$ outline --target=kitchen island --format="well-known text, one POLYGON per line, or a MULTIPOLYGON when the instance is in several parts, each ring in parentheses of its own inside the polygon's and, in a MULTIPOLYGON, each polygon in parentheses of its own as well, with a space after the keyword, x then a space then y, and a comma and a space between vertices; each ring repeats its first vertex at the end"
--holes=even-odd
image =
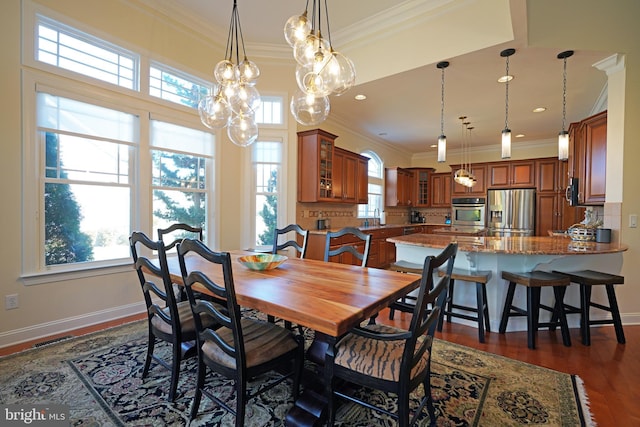
MULTIPOLYGON (((489 308, 491 330, 497 332, 508 285, 501 277, 501 271, 521 272, 535 270, 550 271, 554 270, 573 271, 588 269, 619 275, 623 260, 622 252, 628 249, 627 245, 616 243, 603 243, 574 241, 564 236, 507 237, 459 236, 443 235, 415 234, 403 236, 391 237, 386 240, 396 245, 396 259, 418 264, 422 264, 426 256, 439 254, 450 242, 457 241, 459 246, 454 267, 472 271, 487 270, 492 271, 492 276, 487 285, 487 297, 489 308)), ((457 303, 469 306, 475 305, 475 286, 456 286, 455 298, 457 303)), ((577 286, 569 286, 565 298, 565 302, 574 305, 579 305, 579 291, 577 286)), ((526 330, 526 318, 516 318, 509 321, 508 331, 526 330)), ((514 299, 515 305, 526 306, 526 297, 524 289, 517 289, 514 299)), ((593 302, 606 302, 604 290, 597 286, 593 291, 593 302)), ((548 304, 553 304, 552 291, 543 289, 541 302, 548 304)), ((579 327, 579 316, 569 316, 569 327, 579 327)), ((478 324, 462 319, 455 319, 455 321, 473 326, 478 324)), ((540 321, 547 321, 549 314, 542 312, 540 321)))

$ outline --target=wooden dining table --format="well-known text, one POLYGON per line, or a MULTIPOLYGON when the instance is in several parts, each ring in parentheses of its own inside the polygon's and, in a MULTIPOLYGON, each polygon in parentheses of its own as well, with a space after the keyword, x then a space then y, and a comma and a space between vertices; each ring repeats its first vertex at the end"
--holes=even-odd
MULTIPOLYGON (((238 304, 316 331, 314 340, 307 352, 307 358, 323 367, 326 352, 331 351, 336 340, 357 325, 375 315, 390 304, 419 286, 420 276, 393 271, 306 259, 290 258, 276 269, 265 271, 250 270, 239 262, 238 257, 255 253, 244 251, 231 251, 234 285, 238 304)), ((326 396, 322 378, 313 377, 286 416, 285 426, 301 426, 322 424, 325 413, 326 396)), ((222 268, 199 257, 187 255, 185 260, 188 271, 200 270, 217 283, 223 283, 222 268)), ((182 283, 178 257, 169 257, 168 264, 171 278, 174 283, 182 283)), ((194 289, 205 292, 206 290, 195 285, 194 289)))
MULTIPOLYGON (((400 273, 393 271, 290 257, 276 269, 265 271, 250 270, 238 261, 240 256, 255 254, 247 251, 231 251, 233 276, 238 305, 245 307, 252 308, 269 315, 301 325, 333 337, 339 337, 364 320, 374 315, 394 301, 398 299, 417 287, 419 283, 419 276, 400 273)), ((199 257, 186 256, 187 271, 199 270, 218 283, 223 283, 222 269, 217 265, 210 263, 199 257)), ((168 257, 168 265, 171 278, 174 283, 182 283, 178 257, 168 257)), ((195 288, 201 292, 206 290, 195 288)))

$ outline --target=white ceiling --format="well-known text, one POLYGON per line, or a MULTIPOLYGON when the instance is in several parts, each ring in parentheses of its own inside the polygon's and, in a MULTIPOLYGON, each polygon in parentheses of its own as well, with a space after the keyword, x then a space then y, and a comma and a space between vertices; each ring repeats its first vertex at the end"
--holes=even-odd
MULTIPOLYGON (((509 86, 509 127, 514 135, 525 134, 523 138, 513 138, 514 144, 543 140, 554 140, 562 125, 562 62, 556 55, 572 46, 560 46, 556 49, 527 48, 526 31, 526 0, 492 0, 493 4, 506 4, 512 23, 512 38, 469 53, 459 54, 461 46, 485 35, 490 29, 470 25, 464 18, 464 9, 490 4, 481 0, 328 0, 330 28, 334 47, 341 51, 341 44, 350 46, 353 51, 375 48, 375 43, 383 43, 385 34, 395 35, 391 28, 401 28, 404 22, 414 22, 419 12, 431 20, 426 24, 437 29, 437 18, 448 24, 447 30, 428 40, 409 39, 399 43, 397 53, 411 49, 418 55, 424 55, 426 63, 362 83, 357 77, 356 87, 339 97, 331 97, 331 118, 412 153, 429 151, 440 133, 441 73, 435 64, 443 59, 451 63, 445 71, 445 133, 452 151, 461 143, 463 131, 459 116, 466 115, 473 128, 470 140, 474 147, 499 144, 500 134, 505 124, 505 85, 496 81, 505 71, 505 60, 499 53, 506 48, 515 48, 516 52, 510 59, 510 74, 515 75, 509 86), (354 96, 359 93, 367 94, 367 101, 355 101, 354 96), (533 108, 542 106, 548 109, 543 113, 532 113, 533 108), (450 25, 452 16, 460 25, 450 25), (453 57, 447 56, 446 51, 455 52, 453 57)), ((283 26, 287 19, 304 11, 306 0, 237 0, 244 39, 248 55, 259 64, 251 52, 270 49, 276 55, 291 52, 283 37, 283 26)), ((578 51, 567 62, 567 124, 591 115, 606 98, 606 75, 592 66, 613 53, 578 51)), ((225 43, 233 4, 233 0, 142 0, 147 4, 180 20, 188 20, 192 26, 225 43)), ((377 58, 355 61, 360 55, 353 56, 358 75, 374 75, 378 66, 373 60, 403 63, 406 57, 394 58, 396 51, 386 55, 377 51, 377 58)))

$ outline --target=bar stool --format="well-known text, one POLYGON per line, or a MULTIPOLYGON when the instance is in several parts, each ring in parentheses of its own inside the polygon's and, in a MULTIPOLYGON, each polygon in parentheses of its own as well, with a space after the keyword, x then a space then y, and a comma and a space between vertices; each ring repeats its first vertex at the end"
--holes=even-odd
POLYGON ((559 325, 562 331, 563 345, 572 346, 565 312, 563 308, 563 301, 566 289, 570 282, 569 277, 554 273, 539 271, 526 272, 518 273, 503 271, 501 275, 503 279, 509 281, 509 285, 498 333, 505 333, 509 317, 526 316, 527 322, 528 349, 535 349, 535 336, 539 328, 544 327, 554 328, 559 325), (516 285, 527 286, 527 310, 513 306, 513 301, 516 285), (540 303, 541 287, 553 287, 555 303, 553 308, 540 303), (540 323, 539 316, 540 308, 555 313, 550 322, 540 323))
POLYGON ((580 324, 582 341, 583 345, 588 346, 591 344, 590 335, 590 326, 594 325, 613 324, 614 326, 618 343, 623 344, 626 342, 623 330, 621 318, 613 285, 624 284, 624 277, 606 273, 589 270, 571 272, 553 271, 569 278, 571 282, 580 285, 580 307, 564 304, 565 312, 569 314, 581 314, 580 324), (604 285, 607 293, 609 306, 591 302, 592 285, 604 285), (611 313, 612 319, 590 320, 590 307, 594 307, 611 313))
MULTIPOLYGON (((391 264, 389 269, 394 271, 411 274, 422 275, 423 267, 422 265, 402 260, 400 260, 391 264)), ((390 320, 394 320, 395 310, 411 313, 413 312, 414 304, 407 301, 415 301, 415 296, 407 295, 390 305, 389 318, 390 320)))
MULTIPOLYGON (((445 304, 441 312, 437 328, 440 333, 442 331, 443 321, 445 314, 449 323, 453 317, 477 321, 478 327, 478 338, 481 343, 485 343, 485 330, 490 333, 490 324, 486 288, 486 284, 491 277, 491 271, 471 271, 466 269, 454 268, 451 277, 449 285, 449 290, 445 300, 445 304), (475 281, 476 287, 476 306, 474 307, 454 303, 454 286, 456 280, 474 283, 475 281), (475 315, 467 314, 453 311, 454 309, 474 313, 475 315)), ((442 276, 446 273, 439 270, 438 274, 442 276)))

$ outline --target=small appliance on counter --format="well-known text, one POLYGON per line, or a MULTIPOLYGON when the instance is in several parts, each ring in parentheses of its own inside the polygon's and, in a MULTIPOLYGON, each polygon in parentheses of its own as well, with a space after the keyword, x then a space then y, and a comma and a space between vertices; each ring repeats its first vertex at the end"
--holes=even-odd
POLYGON ((425 222, 425 218, 424 218, 419 211, 412 211, 410 217, 410 222, 413 223, 421 223, 425 222))

